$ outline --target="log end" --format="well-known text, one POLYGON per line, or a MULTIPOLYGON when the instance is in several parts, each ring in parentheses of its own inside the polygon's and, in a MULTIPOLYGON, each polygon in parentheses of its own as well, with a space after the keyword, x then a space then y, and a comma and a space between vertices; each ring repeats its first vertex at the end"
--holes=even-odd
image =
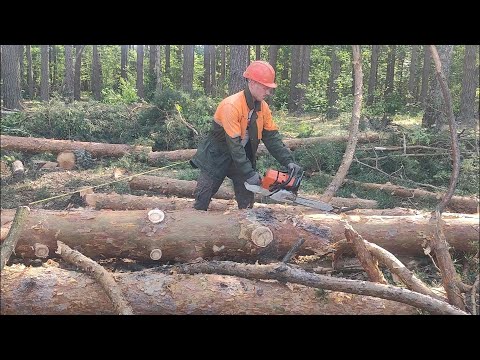
POLYGON ((57 157, 57 162, 59 167, 63 169, 68 170, 74 169, 75 165, 75 154, 72 152, 61 152, 57 157))
POLYGON ((260 247, 265 247, 269 245, 272 242, 273 238, 273 234, 271 230, 267 227, 263 226, 259 226, 261 227, 258 227, 252 232, 251 239, 254 244, 260 247))
POLYGON ((39 257, 40 258, 44 258, 48 257, 49 252, 49 248, 46 245, 37 243, 35 245, 35 256, 39 257))
POLYGON ((152 249, 150 253, 150 258, 155 261, 160 260, 162 256, 162 252, 161 249, 152 249))

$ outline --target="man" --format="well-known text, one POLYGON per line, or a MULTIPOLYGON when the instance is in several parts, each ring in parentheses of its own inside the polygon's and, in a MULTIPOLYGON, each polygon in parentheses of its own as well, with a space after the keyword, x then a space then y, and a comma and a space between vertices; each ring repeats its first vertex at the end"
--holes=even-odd
POLYGON ((245 188, 244 182, 253 185, 261 185, 261 177, 256 170, 256 152, 261 139, 269 152, 279 163, 296 173, 302 170, 294 161, 291 151, 283 144, 277 127, 273 121, 270 108, 264 100, 276 86, 275 81, 275 72, 272 66, 264 61, 254 61, 247 68, 243 74, 248 84, 245 89, 222 100, 218 106, 215 112, 211 130, 208 135, 199 145, 196 153, 190 162, 192 166, 201 170, 197 180, 197 186, 194 192, 195 198, 194 208, 198 210, 207 210, 212 197, 218 190, 227 175, 233 182, 235 196, 239 209, 249 208, 253 207, 255 194, 245 188))

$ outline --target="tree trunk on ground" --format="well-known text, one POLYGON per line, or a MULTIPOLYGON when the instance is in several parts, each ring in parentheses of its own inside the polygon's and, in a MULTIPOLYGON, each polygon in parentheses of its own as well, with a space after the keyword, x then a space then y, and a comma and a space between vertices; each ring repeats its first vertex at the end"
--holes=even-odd
MULTIPOLYGON (((148 218, 148 210, 113 211, 109 210, 86 210, 66 211, 32 210, 20 235, 15 253, 22 257, 34 257, 37 244, 48 247, 50 255, 54 254, 58 240, 92 258, 127 257, 133 259, 149 260, 152 250, 161 249, 161 262, 174 261, 187 262, 201 257, 205 259, 256 260, 267 261, 281 259, 301 237, 306 241, 297 255, 323 254, 332 250, 332 246, 345 238, 344 217, 332 214, 314 214, 298 216, 262 208, 246 210, 232 210, 226 213, 198 211, 193 209, 170 211, 165 212, 164 220, 159 223, 152 223, 148 218)), ((429 214, 406 216, 373 216, 343 215, 354 229, 366 240, 376 244, 396 255, 420 255, 424 253, 422 245, 434 235, 435 227, 429 214)), ((479 244, 478 234, 479 230, 478 216, 465 214, 445 214, 443 218, 447 242, 456 250, 462 252, 477 253, 479 244)), ((1 216, 12 216, 13 210, 2 210, 1 216)), ((12 223, 7 223, 1 228, 7 228, 12 223)))
MULTIPOLYGON (((193 194, 196 187, 196 181, 181 180, 155 176, 141 175, 143 176, 138 176, 129 181, 130 188, 134 190, 143 190, 154 191, 166 195, 174 195, 182 197, 193 198, 193 194)), ((234 198, 234 193, 231 188, 222 185, 212 198, 229 200, 234 198)))
MULTIPOLYGON (((192 198, 194 190, 196 186, 196 181, 192 181, 173 179, 164 177, 143 175, 135 177, 129 182, 131 190, 145 190, 159 192, 165 195, 173 195, 192 198)), ((352 207, 352 206, 364 208, 376 208, 378 204, 373 200, 341 198, 333 198, 329 201, 333 206, 342 207, 352 207)), ((212 198, 229 200, 234 198, 234 193, 231 187, 223 186, 219 190, 212 198)), ((307 198, 314 200, 321 200, 319 196, 308 195, 307 198)), ((255 196, 255 201, 262 202, 262 198, 259 194, 255 196)), ((298 195, 302 195, 301 191, 298 195)))
MULTIPOLYGON (((388 192, 389 194, 405 198, 416 198, 440 199, 443 195, 419 189, 410 189, 400 186, 388 184, 364 183, 352 180, 347 180, 344 182, 351 184, 367 189, 376 190, 382 190, 388 192)), ((479 200, 473 197, 452 196, 448 204, 448 208, 452 211, 462 213, 478 213, 479 200)))
POLYGON ((134 146, 123 144, 114 144, 87 142, 80 142, 68 140, 60 140, 28 137, 20 137, 4 135, 0 135, 0 145, 2 149, 22 151, 35 153, 48 152, 52 152, 56 153, 71 150, 80 149, 84 149, 91 153, 94 156, 105 156, 120 157, 130 153, 146 152, 147 153, 151 151, 151 147, 141 146, 134 146))
MULTIPOLYGON (((90 152, 94 156, 103 156, 120 157, 130 153, 144 153, 148 154, 148 162, 153 165, 165 160, 172 161, 182 161, 191 159, 197 150, 195 149, 186 149, 170 151, 151 152, 151 147, 143 146, 136 146, 124 144, 116 144, 85 142, 28 137, 21 137, 5 135, 0 135, 0 145, 2 149, 36 153, 45 152, 59 152, 77 149, 84 149, 90 152)), ((303 146, 319 143, 335 141, 347 141, 349 137, 343 136, 332 136, 330 137, 317 137, 298 139, 289 139, 283 140, 286 146, 293 150, 303 146)), ((375 134, 367 134, 363 136, 359 136, 358 142, 370 142, 379 140, 379 136, 375 134)), ((263 143, 259 145, 258 152, 259 155, 269 153, 263 143)))
MULTIPOLYGON (((155 269, 143 271, 113 274, 126 299, 136 315, 159 314, 176 314, 259 315, 263 314, 274 315, 287 314, 310 315, 358 315, 362 314, 375 315, 399 315, 403 314, 412 315, 418 314, 418 310, 410 306, 396 302, 373 297, 329 291, 320 298, 316 289, 294 284, 285 284, 220 275, 188 275, 182 274, 166 275, 155 269)), ((52 267, 25 267, 21 265, 6 267, 2 274, 1 291, 2 299, 1 304, 1 315, 46 315, 115 314, 112 303, 98 283, 84 273, 52 267)))
MULTIPOLYGON (((197 150, 195 149, 181 149, 183 150, 166 151, 152 152, 148 154, 148 162, 152 165, 165 160, 172 161, 181 161, 191 159, 197 150)), ((316 144, 340 141, 348 141, 348 136, 328 136, 324 137, 316 137, 292 139, 284 139, 283 142, 291 151, 305 146, 316 144)), ((377 141, 379 140, 378 134, 362 134, 358 136, 358 142, 365 143, 377 141)), ((268 153, 268 151, 263 143, 261 143, 258 148, 257 154, 259 155, 268 153)))
MULTIPOLYGON (((124 194, 122 195, 114 193, 109 194, 97 193, 92 193, 83 195, 84 205, 99 210, 103 209, 120 210, 142 210, 158 208, 161 210, 176 210, 189 209, 193 208, 194 199, 174 197, 144 196, 140 196, 124 194)), ((274 204, 265 204, 256 202, 253 207, 260 207, 277 208, 281 211, 288 211, 294 214, 301 210, 303 214, 318 214, 320 211, 299 206, 295 206, 274 204)), ((237 210, 237 203, 233 200, 212 199, 208 208, 211 211, 216 211, 237 210)), ((373 212, 367 212, 367 215, 414 215, 417 210, 403 209, 388 209, 384 210, 376 210, 373 212)), ((343 200, 342 198, 334 198, 332 202, 339 202, 343 200)), ((363 214, 357 210, 351 210, 352 214, 363 214)), ((345 199, 348 200, 357 201, 363 199, 345 199)), ((360 211, 367 211, 370 209, 360 209, 360 211)), ((348 210, 346 214, 351 213, 348 210)))
POLYGON ((321 196, 322 200, 327 202, 330 201, 336 192, 341 186, 345 178, 353 159, 358 138, 358 129, 362 105, 363 87, 363 78, 361 56, 361 49, 359 45, 353 45, 353 54, 354 78, 355 90, 354 103, 352 113, 352 117, 349 129, 349 135, 347 145, 340 165, 334 177, 321 196))

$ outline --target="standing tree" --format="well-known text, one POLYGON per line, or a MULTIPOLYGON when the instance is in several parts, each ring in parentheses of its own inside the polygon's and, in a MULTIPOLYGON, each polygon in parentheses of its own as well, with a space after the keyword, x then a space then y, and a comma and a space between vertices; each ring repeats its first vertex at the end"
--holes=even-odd
POLYGON ((41 45, 41 87, 40 92, 42 101, 49 101, 49 46, 47 45, 41 45))
POLYGON ((27 45, 26 47, 27 67, 27 79, 28 95, 29 99, 33 99, 34 97, 34 86, 33 71, 32 62, 31 45, 27 45))
POLYGON ((145 95, 144 90, 144 45, 137 45, 137 50, 136 71, 136 83, 137 95, 140 99, 144 99, 145 95))
POLYGON ((248 65, 248 60, 249 56, 248 51, 248 45, 230 45, 230 68, 229 89, 228 93, 231 95, 244 89, 245 87, 245 80, 243 76, 243 73, 248 65))
POLYGON ((303 109, 305 93, 305 88, 308 82, 311 47, 310 45, 292 45, 292 68, 290 86, 290 94, 288 102, 288 109, 290 113, 297 113, 302 111, 303 109))
POLYGON ((409 68, 409 72, 408 89, 409 95, 413 98, 414 102, 418 100, 418 86, 417 67, 418 63, 419 45, 412 45, 411 52, 411 60, 409 68))
POLYGON ((361 57, 361 47, 358 45, 352 45, 354 76, 353 81, 355 85, 354 103, 352 113, 352 117, 349 132, 349 136, 345 152, 343 156, 342 161, 334 177, 320 198, 325 202, 329 202, 343 183, 353 159, 358 138, 358 130, 361 112, 363 95, 363 77, 361 57))
POLYGON ((73 49, 72 45, 65 45, 65 73, 64 96, 67 103, 72 102, 74 97, 74 74, 72 54, 72 49, 73 49))
MULTIPOLYGON (((422 127, 427 128, 435 127, 436 132, 440 130, 442 126, 447 124, 447 120, 444 106, 444 100, 442 95, 441 88, 438 78, 436 78, 431 84, 427 98, 425 102, 425 109, 422 121, 422 127)), ((450 71, 450 67, 453 50, 453 45, 442 45, 437 47, 439 58, 441 63, 442 71, 446 79, 448 80, 450 71)))
POLYGON ((280 45, 270 45, 269 47, 268 60, 270 64, 274 69, 276 71, 278 53, 280 45))
POLYGON ((389 48, 390 50, 388 54, 387 66, 387 70, 385 83, 384 96, 385 100, 388 100, 389 96, 393 93, 394 87, 395 68, 396 54, 396 45, 390 45, 389 48))
POLYGON ((336 46, 332 45, 330 49, 330 53, 331 65, 330 74, 328 82, 327 91, 328 107, 326 117, 327 115, 327 119, 332 119, 338 117, 339 113, 337 102, 338 101, 337 84, 337 80, 340 74, 341 66, 340 61, 337 55, 336 46))
POLYGON ((3 106, 8 109, 21 109, 21 92, 20 69, 20 45, 2 45, 2 55, 1 59, 2 64, 1 71, 1 76, 3 80, 3 87, 2 91, 3 99, 3 106))
POLYGON ((121 78, 125 80, 126 82, 127 78, 127 70, 128 50, 128 45, 121 45, 121 78))
POLYGON ((462 86, 460 104, 460 112, 457 120, 470 127, 474 127, 478 122, 479 115, 478 104, 475 99, 477 89, 479 82, 479 68, 476 60, 479 50, 479 45, 465 45, 465 53, 463 67, 462 86))
POLYGON ((155 45, 157 54, 155 66, 155 74, 156 82, 155 91, 158 96, 161 93, 162 89, 162 72, 161 68, 162 64, 162 46, 160 45, 155 45))
POLYGON ((81 99, 81 73, 82 55, 85 45, 75 45, 75 49, 74 78, 74 99, 78 101, 81 99))
POLYGON ((378 61, 381 49, 381 45, 372 45, 371 60, 371 64, 370 69, 368 86, 367 105, 373 105, 375 98, 375 92, 377 83, 378 61))
POLYGON ((165 45, 165 73, 168 74, 170 70, 170 45, 165 45))
POLYGON ((425 44, 424 49, 423 69, 422 72, 422 82, 420 96, 420 102, 424 105, 426 100, 428 88, 429 86, 429 78, 431 65, 430 58, 430 52, 428 48, 425 44))
POLYGON ((211 73, 211 63, 210 54, 211 56, 210 47, 212 45, 204 45, 204 91, 206 95, 211 95, 212 90, 211 73))
POLYGON ((188 93, 193 93, 194 63, 194 45, 185 45, 183 53, 183 61, 182 84, 182 90, 188 93))
POLYGON ((98 101, 101 101, 103 84, 101 64, 99 50, 98 49, 98 45, 93 45, 92 60, 92 73, 91 77, 92 81, 92 86, 93 98, 98 101))

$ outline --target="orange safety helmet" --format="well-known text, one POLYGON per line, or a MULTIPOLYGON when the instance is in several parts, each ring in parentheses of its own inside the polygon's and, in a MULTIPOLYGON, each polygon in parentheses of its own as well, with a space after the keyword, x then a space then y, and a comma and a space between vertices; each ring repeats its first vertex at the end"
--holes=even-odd
POLYGON ((272 88, 276 88, 278 86, 274 83, 275 75, 275 71, 271 65, 267 62, 258 60, 254 61, 248 66, 243 74, 244 77, 258 82, 268 87, 272 88))

